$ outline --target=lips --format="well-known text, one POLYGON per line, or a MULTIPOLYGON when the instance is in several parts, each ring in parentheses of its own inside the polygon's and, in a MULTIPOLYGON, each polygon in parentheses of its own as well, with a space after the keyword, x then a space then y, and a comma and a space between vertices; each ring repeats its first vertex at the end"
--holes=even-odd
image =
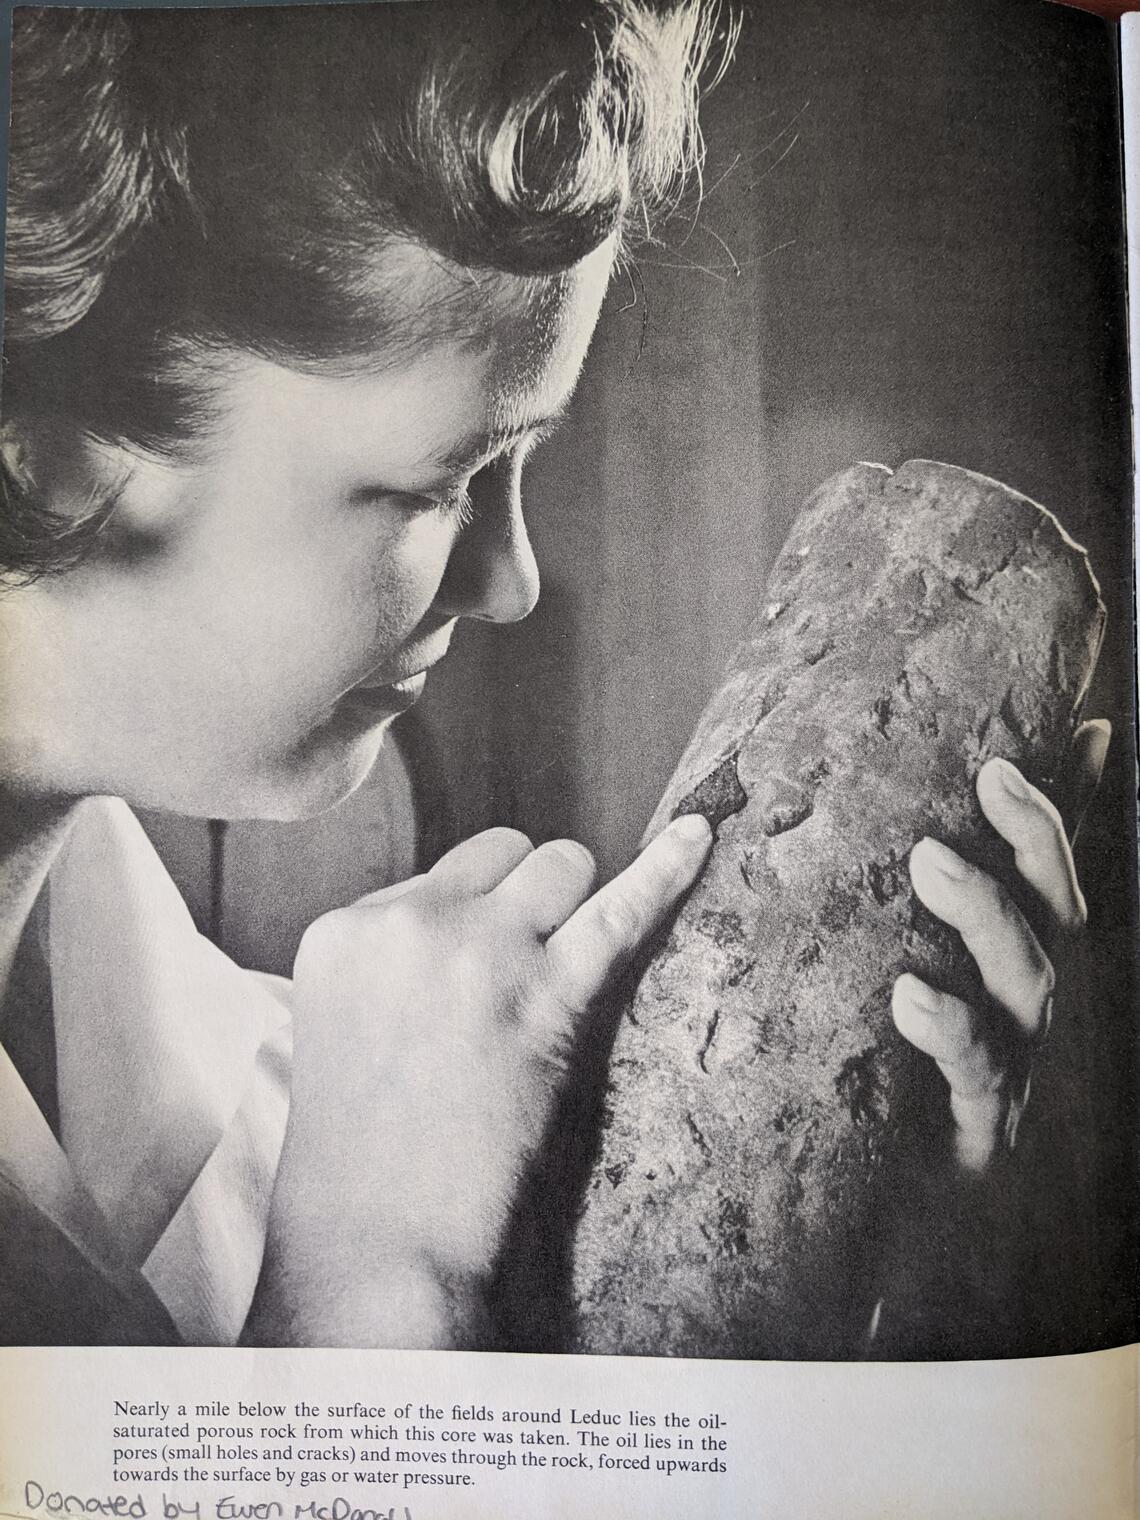
POLYGON ((342 696, 337 705, 338 710, 372 722, 401 713, 412 706, 423 692, 427 677, 426 670, 399 681, 373 685, 363 684, 353 688, 342 696))
POLYGON ((426 684, 428 672, 447 652, 455 619, 451 619, 433 629, 421 630, 422 636, 402 651, 402 657, 372 671, 337 699, 331 713, 338 726, 347 725, 347 732, 357 733, 361 726, 369 728, 394 717, 412 707, 422 694, 426 684))
POLYGON ((436 635, 421 642, 418 647, 405 652, 405 658, 396 666, 381 667, 367 675, 353 688, 351 692, 386 690, 402 693, 405 689, 414 690, 413 700, 421 694, 428 671, 447 654, 454 622, 453 618, 445 624, 436 635))
POLYGON ((387 692, 396 700, 406 701, 409 706, 416 701, 423 692, 427 679, 427 669, 405 678, 377 687, 361 688, 366 691, 387 692))
POLYGON ((421 693, 429 671, 425 668, 410 675, 393 680, 383 680, 373 676, 353 687, 347 695, 351 695, 358 692, 367 692, 388 691, 401 693, 407 690, 414 690, 416 697, 421 693))

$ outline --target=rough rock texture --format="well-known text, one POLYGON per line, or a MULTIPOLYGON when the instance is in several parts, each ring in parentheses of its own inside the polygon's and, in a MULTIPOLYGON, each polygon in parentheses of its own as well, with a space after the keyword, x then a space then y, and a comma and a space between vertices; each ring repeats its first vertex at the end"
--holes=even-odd
POLYGON ((896 1162, 925 1073, 890 1021, 890 987, 905 968, 963 996, 979 996, 972 962, 911 893, 906 861, 913 843, 931 833, 988 869, 1009 868, 974 799, 973 779, 987 757, 1003 754, 1055 796, 1102 634, 1104 612, 1084 554, 1045 510, 991 480, 946 465, 914 460, 896 471, 860 464, 828 481, 806 504, 775 567, 763 609, 706 712, 651 825, 652 833, 678 812, 702 810, 719 826, 712 862, 620 1018, 604 1102, 601 1150, 587 1187, 573 1255, 574 1350, 707 1356, 844 1357, 856 1353, 871 1312, 888 1203, 900 1185, 896 1162))

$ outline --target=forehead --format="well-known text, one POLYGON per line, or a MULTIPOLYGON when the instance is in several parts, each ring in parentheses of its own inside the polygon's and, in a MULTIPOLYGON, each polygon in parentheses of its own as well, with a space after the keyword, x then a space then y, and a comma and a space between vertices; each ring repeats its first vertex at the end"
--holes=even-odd
MULTIPOLYGON (((613 263, 613 238, 567 270, 540 276, 519 276, 492 269, 465 267, 422 245, 402 239, 389 244, 374 261, 374 277, 393 313, 396 359, 430 355, 432 350, 463 349, 492 354, 494 376, 506 387, 540 383, 543 371, 575 342, 584 324, 592 330, 613 263)), ((365 361, 364 370, 376 368, 365 361)))
POLYGON ((523 277, 459 267, 415 245, 405 244, 385 252, 381 273, 395 295, 402 338, 366 359, 337 370, 300 371, 251 355, 228 364, 220 398, 224 421, 217 437, 223 446, 281 436, 336 457, 346 469, 374 470, 381 465, 458 467, 477 442, 525 432, 563 408, 577 380, 612 267, 612 248, 606 244, 567 271, 544 277, 523 277))

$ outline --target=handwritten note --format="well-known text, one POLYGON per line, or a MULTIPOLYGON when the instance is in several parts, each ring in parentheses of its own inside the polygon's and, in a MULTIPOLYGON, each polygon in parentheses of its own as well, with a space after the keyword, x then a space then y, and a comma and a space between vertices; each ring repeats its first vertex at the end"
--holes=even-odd
MULTIPOLYGON (((43 1515, 58 1516, 94 1515, 142 1520, 217 1520, 286 1520, 286 1504, 272 1499, 237 1499, 231 1496, 206 1501, 184 1495, 176 1499, 162 1493, 148 1503, 141 1494, 81 1494, 50 1488, 34 1479, 24 1483, 24 1514, 6 1513, 6 1520, 39 1520, 43 1515)), ((405 1506, 378 1509, 357 1507, 338 1495, 329 1502, 311 1501, 291 1504, 289 1520, 413 1520, 412 1511, 405 1506)))

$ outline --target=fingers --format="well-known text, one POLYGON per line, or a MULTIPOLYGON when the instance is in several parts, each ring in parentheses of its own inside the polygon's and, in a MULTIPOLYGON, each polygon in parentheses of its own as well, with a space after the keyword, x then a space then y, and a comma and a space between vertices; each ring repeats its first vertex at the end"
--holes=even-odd
POLYGON ((381 907, 393 902, 421 884, 425 879, 425 875, 421 873, 365 895, 355 901, 353 907, 381 907))
POLYGON ((560 839, 542 845, 527 855, 496 889, 495 896, 523 920, 530 923, 541 937, 545 938, 559 928, 590 894, 596 878, 596 867, 593 857, 585 847, 569 839, 560 839))
POLYGON ((1004 889, 987 875, 935 840, 923 839, 911 851, 910 872, 915 891, 926 907, 960 933, 977 966, 989 995, 1007 1010, 1027 1037, 1039 1036, 1047 1027, 1054 981, 1052 966, 1025 919, 1004 889))
POLYGON ((1073 760, 1077 781, 1072 836, 1074 840, 1089 805, 1101 779, 1112 734, 1112 726, 1106 719, 1087 720, 1077 728, 1073 744, 1073 760))
POLYGON ((990 823, 1014 849, 1016 867, 1062 928, 1075 929, 1084 925, 1087 915, 1064 826, 1056 807, 1039 791, 1028 784, 1013 765, 1002 759, 992 759, 981 768, 976 787, 980 805, 990 823))
POLYGON ((587 901, 551 937, 546 947, 558 997, 572 1008, 581 1009, 600 993, 613 974, 667 919, 683 893, 695 882, 711 848, 711 828, 701 815, 685 815, 657 836, 628 868, 587 901))
MULTIPOLYGON (((1022 913, 1000 883, 936 841, 925 838, 912 850, 909 865, 914 889, 924 905, 960 934, 996 1007, 978 1010, 908 974, 898 978, 892 998, 893 1017, 901 1034, 936 1061, 950 1085, 958 1160, 967 1169, 982 1170, 999 1146, 1010 1147, 1028 1097, 1032 1043, 1048 1030, 1054 982, 1053 967, 1022 913), (1003 1022, 1001 1009, 1013 1017, 1003 1022)), ((977 796, 986 818, 1013 850, 1018 872, 1059 926, 1076 930, 1086 921, 1086 907, 1076 876, 1069 840, 1057 808, 1006 760, 994 759, 981 768, 977 782, 977 796)), ((1081 725, 1074 739, 1078 820, 1099 781, 1112 731, 1108 722, 1097 720, 1081 725)))
POLYGON ((892 998, 892 1013, 898 1030, 917 1048, 932 1057, 946 1074, 955 1073, 951 1085, 966 1096, 977 1096, 999 1085, 1002 1077, 1001 1068, 981 1037, 981 1019, 970 1005, 948 994, 938 992, 916 976, 906 973, 896 980, 892 998))
POLYGON ((531 841, 520 831, 504 827, 496 827, 473 836, 453 848, 439 860, 428 875, 428 880, 435 886, 462 893, 485 894, 497 887, 532 851, 531 841))
POLYGON ((998 1148, 1012 1145, 1015 1125, 1026 1095, 1018 1102, 1011 1101, 1006 1063, 987 1038, 985 1023, 977 1011, 963 1001, 935 990, 914 975, 906 974, 897 979, 892 996, 892 1013, 899 1032, 920 1050, 933 1057, 951 1088, 951 1109, 956 1125, 955 1144, 958 1162, 969 1171, 983 1169, 998 1148))

